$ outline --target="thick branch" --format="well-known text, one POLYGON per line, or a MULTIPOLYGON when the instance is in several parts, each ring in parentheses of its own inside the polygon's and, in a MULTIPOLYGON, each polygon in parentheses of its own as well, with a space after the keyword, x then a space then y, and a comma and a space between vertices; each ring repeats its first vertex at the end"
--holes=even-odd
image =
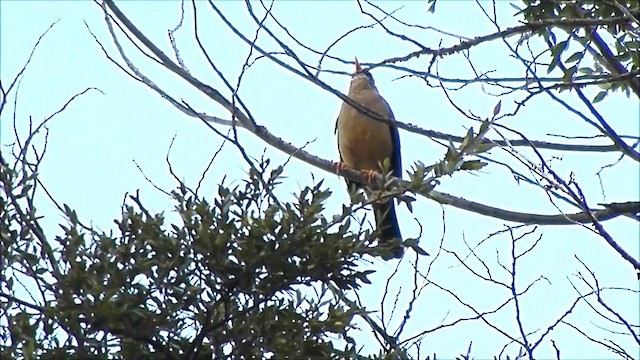
MULTIPOLYGON (((598 34, 596 26, 588 26, 585 30, 593 43, 594 43, 600 52, 600 54, 593 54, 602 64, 608 70, 615 75, 624 75, 630 73, 621 62, 614 55, 600 35, 598 34)), ((624 81, 636 94, 636 95, 640 97, 640 79, 633 77, 624 81)), ((573 8, 573 12, 580 17, 586 16, 586 11, 576 6, 573 8)), ((629 20, 633 19, 636 21, 632 16, 629 20)), ((623 5, 622 9, 626 9, 623 5)))
MULTIPOLYGON (((502 146, 509 146, 518 147, 525 146, 529 147, 533 144, 536 148, 543 149, 563 151, 588 152, 619 152, 620 150, 617 145, 597 145, 575 144, 566 144, 533 140, 528 142, 521 139, 507 140, 498 140, 484 139, 482 143, 490 143, 502 146)), ((444 140, 450 140, 457 143, 461 143, 464 139, 464 137, 452 135, 432 130, 423 129, 410 124, 408 126, 416 128, 414 132, 432 138, 444 140)))
MULTIPOLYGON (((588 100, 580 88, 576 88, 575 91, 580 99, 596 119, 600 125, 598 126, 604 134, 612 140, 617 148, 623 153, 636 161, 640 162, 640 153, 626 143, 614 130, 595 108, 592 102, 588 100)), ((557 66, 565 73, 567 70, 566 66, 559 61, 557 66)), ((550 48, 553 44, 548 40, 546 41, 550 48)), ((593 120, 588 122, 593 124, 593 120)), ((548 90, 545 91, 550 94, 548 90)))
POLYGON ((464 41, 459 44, 446 48, 433 49, 429 48, 422 49, 400 57, 389 58, 375 65, 376 66, 400 62, 404 62, 422 55, 432 55, 440 57, 457 53, 483 43, 510 36, 553 26, 574 27, 582 27, 606 25, 619 24, 623 24, 631 21, 631 18, 625 16, 623 17, 614 17, 606 19, 551 19, 529 22, 523 25, 510 28, 487 35, 478 37, 468 41, 464 41))
MULTIPOLYGON (((614 55, 604 41, 600 36, 594 28, 590 33, 590 37, 593 42, 600 51, 604 61, 603 65, 611 72, 616 75, 625 75, 629 73, 625 67, 622 63, 616 59, 614 55)), ((625 81, 630 88, 635 92, 638 97, 640 97, 640 80, 637 76, 626 79, 625 81)))
MULTIPOLYGON (((509 211, 468 200, 433 190, 427 196, 442 204, 450 205, 460 209, 471 211, 479 214, 517 223, 547 225, 566 225, 578 223, 591 223, 592 221, 588 213, 584 212, 579 212, 570 214, 548 215, 534 214, 509 211)), ((591 212, 598 221, 603 221, 611 219, 624 214, 640 214, 640 202, 626 202, 613 204, 601 210, 591 210, 591 212)))

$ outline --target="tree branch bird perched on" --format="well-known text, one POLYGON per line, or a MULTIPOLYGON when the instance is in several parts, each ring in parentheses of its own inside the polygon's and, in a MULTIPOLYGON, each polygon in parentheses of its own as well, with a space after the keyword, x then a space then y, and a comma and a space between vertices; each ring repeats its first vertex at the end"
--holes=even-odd
MULTIPOLYGON (((400 143, 398 131, 396 127, 384 122, 378 121, 346 103, 343 103, 336 124, 337 139, 341 162, 338 166, 347 166, 358 170, 371 172, 381 170, 380 164, 386 159, 390 159, 390 169, 393 176, 401 178, 401 166, 400 143)), ((363 69, 356 57, 355 62, 356 71, 351 80, 348 97, 360 104, 371 112, 376 113, 382 118, 394 120, 394 116, 387 102, 381 97, 374 83, 373 77, 367 69, 363 69)), ((379 234, 379 243, 385 243, 395 238, 402 239, 395 211, 394 199, 384 201, 377 201, 372 203, 379 234)), ((391 250, 393 257, 398 258, 402 256, 404 250, 401 246, 391 250)), ((347 179, 347 187, 353 187, 362 188, 363 184, 347 179)))

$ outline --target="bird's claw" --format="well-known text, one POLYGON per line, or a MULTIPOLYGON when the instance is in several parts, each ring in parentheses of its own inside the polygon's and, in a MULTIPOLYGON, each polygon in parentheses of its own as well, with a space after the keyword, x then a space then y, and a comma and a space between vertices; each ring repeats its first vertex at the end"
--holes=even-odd
POLYGON ((341 162, 334 162, 332 167, 333 167, 336 174, 338 174, 347 168, 347 165, 343 162, 339 161, 341 162))
POLYGON ((365 174, 365 175, 367 182, 368 183, 372 183, 375 177, 378 173, 374 170, 366 169, 361 171, 365 174))

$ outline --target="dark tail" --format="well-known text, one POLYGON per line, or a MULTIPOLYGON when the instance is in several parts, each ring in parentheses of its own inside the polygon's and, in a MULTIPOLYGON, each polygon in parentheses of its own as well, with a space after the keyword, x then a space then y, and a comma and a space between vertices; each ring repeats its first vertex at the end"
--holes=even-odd
MULTIPOLYGON (((379 240, 381 244, 396 238, 402 240, 401 234, 396 216, 394 200, 393 199, 384 203, 374 203, 373 206, 377 226, 380 232, 379 240)), ((399 246, 392 249, 392 258, 401 258, 404 252, 404 247, 399 246)))

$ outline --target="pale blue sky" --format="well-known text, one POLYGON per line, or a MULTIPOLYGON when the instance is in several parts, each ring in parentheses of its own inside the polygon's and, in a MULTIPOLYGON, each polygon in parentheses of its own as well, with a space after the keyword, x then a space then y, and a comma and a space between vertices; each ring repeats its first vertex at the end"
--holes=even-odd
MULTIPOLYGON (((193 186, 222 140, 196 119, 188 118, 141 84, 131 79, 106 59, 83 24, 85 20, 113 57, 118 58, 98 7, 91 2, 2 1, 1 78, 8 85, 23 64, 38 36, 54 21, 61 19, 40 45, 20 87, 17 118, 21 137, 26 134, 29 115, 36 123, 59 109, 73 94, 93 86, 105 93, 90 92, 49 123, 49 142, 40 177, 55 198, 76 210, 82 220, 105 230, 111 229, 126 193, 139 192, 150 210, 170 213, 172 206, 168 198, 150 186, 134 165, 134 159, 156 184, 170 191, 175 185, 164 160, 172 138, 176 136, 170 159, 176 173, 193 186)), ((542 227, 542 240, 519 270, 520 287, 544 274, 550 282, 539 282, 522 300, 526 330, 546 329, 577 297, 567 279, 582 269, 573 254, 577 255, 594 270, 603 286, 639 288, 633 270, 604 241, 583 228, 542 227)), ((324 159, 338 159, 333 131, 340 99, 266 60, 259 60, 246 74, 240 94, 258 122, 296 146, 310 142, 304 149, 324 159)), ((389 103, 399 121, 462 136, 468 126, 478 127, 455 111, 440 89, 429 88, 417 79, 394 80, 402 74, 385 68, 373 71, 379 91, 389 103)), ((516 182, 506 169, 492 164, 477 174, 459 173, 444 179, 437 190, 509 210, 550 214, 558 213, 541 190, 516 182)), ((350 28, 372 23, 353 2, 286 1, 274 5, 275 16, 305 44, 321 51, 350 28)), ((638 163, 627 160, 604 172, 605 200, 595 173, 605 164, 615 161, 618 154, 592 154, 544 151, 557 172, 566 178, 572 170, 591 204, 639 199, 638 163)), ((395 15, 410 23, 419 23, 470 38, 495 31, 473 1, 439 1, 435 14, 428 14, 426 2, 409 2, 395 15)), ((596 131, 543 95, 533 98, 517 115, 503 123, 524 132, 530 139, 560 141, 546 134, 593 136, 596 131)), ((422 352, 449 359, 465 351, 472 339, 475 358, 489 358, 499 353, 506 339, 478 321, 435 332, 425 338, 422 352)), ((430 278, 485 311, 508 299, 508 292, 474 278, 449 256, 444 256, 434 264, 430 278)), ((204 2, 199 2, 201 37, 219 67, 234 83, 249 48, 227 29, 204 2)), ((180 1, 133 2, 123 1, 117 5, 144 33, 170 55, 167 31, 179 21, 180 1)), ((333 48, 331 54, 348 60, 356 56, 363 62, 373 62, 414 51, 416 47, 385 35, 381 28, 359 31, 333 48)), ((446 221, 445 248, 465 254, 464 239, 474 246, 490 233, 503 229, 505 222, 444 206, 446 221)), ((402 338, 470 314, 445 293, 429 287, 415 306, 416 310, 402 338)), ((443 232, 442 206, 419 196, 412 215, 403 205, 399 208, 400 225, 405 236, 419 236, 418 219, 424 228, 420 245, 434 255, 443 232)), ((207 114, 228 118, 224 110, 127 46, 130 56, 141 70, 173 95, 207 114)), ((295 191, 321 178, 334 193, 328 203, 328 216, 348 200, 343 180, 295 159, 286 168, 287 179, 280 192, 286 200, 295 191)), ((596 107, 620 134, 638 135, 640 131, 638 101, 616 92, 596 107)), ((521 62, 506 58, 504 45, 498 41, 472 50, 472 60, 480 71, 495 70, 496 76, 523 76, 521 62)), ((193 43, 190 22, 178 38, 178 47, 192 74, 229 96, 193 43)), ((444 148, 426 138, 400 131, 404 169, 418 160, 430 165, 444 156, 444 148)), ((613 354, 579 337, 570 329, 561 326, 552 336, 567 358, 604 359, 613 354)), ((204 185, 213 190, 223 176, 237 181, 247 170, 236 149, 224 147, 204 185)), ((489 116, 498 99, 475 84, 451 95, 458 105, 480 116, 489 116)), ((622 217, 605 223, 605 227, 629 254, 640 257, 638 223, 622 217)), ((501 279, 508 279, 496 263, 496 250, 503 261, 508 261, 509 239, 501 236, 483 244, 477 251, 501 279)), ((385 280, 396 262, 375 262, 374 285, 362 290, 372 309, 379 304, 385 280)), ((569 320, 603 338, 613 337, 595 327, 608 326, 583 303, 569 320)), ((611 293, 607 300, 629 320, 638 323, 638 297, 627 293, 611 293)), ((229 1, 220 5, 227 16, 252 38, 255 28, 241 2, 229 1)), ((465 58, 453 55, 440 61, 439 70, 443 76, 466 78, 473 77, 465 58)), ((264 149, 276 164, 288 158, 243 130, 239 138, 252 155, 258 156, 264 149)), ((43 196, 38 207, 48 234, 53 238, 63 218, 43 196)), ((410 33, 429 47, 454 45, 458 41, 432 31, 410 33)), ((8 108, 1 116, 2 146, 13 142, 12 115, 8 108)), ((410 293, 411 267, 407 258, 394 285, 410 293)), ((490 319, 516 335, 512 308, 490 319)), ((321 80, 344 92, 348 86, 348 76, 321 74, 321 80)), ((514 10, 507 1, 499 2, 499 14, 505 14, 504 27, 515 25, 514 10)), ((502 112, 512 112, 523 94, 502 97, 502 112)), ((327 60, 324 67, 351 73, 352 67, 327 60)), ((426 67, 430 58, 423 57, 404 64, 417 69, 426 67)), ((552 357, 553 351, 549 341, 537 352, 540 358, 552 357)), ((585 112, 574 95, 562 93, 563 99, 585 112)), ((269 50, 278 50, 275 44, 264 37, 258 43, 269 50)), ((315 65, 318 58, 303 50, 299 56, 315 65)), ((616 337, 616 341, 633 350, 633 339, 616 337)), ((390 11, 401 6, 397 2, 384 2, 379 5, 390 11)), ((520 252, 535 240, 532 236, 519 246, 520 252)), ((496 149, 491 154, 496 159, 509 159, 496 149)), ((371 341, 365 350, 376 351, 376 343, 371 341)), ((512 357, 517 352, 512 346, 506 350, 512 357)), ((590 89, 586 91, 593 98, 598 89, 590 89)))

